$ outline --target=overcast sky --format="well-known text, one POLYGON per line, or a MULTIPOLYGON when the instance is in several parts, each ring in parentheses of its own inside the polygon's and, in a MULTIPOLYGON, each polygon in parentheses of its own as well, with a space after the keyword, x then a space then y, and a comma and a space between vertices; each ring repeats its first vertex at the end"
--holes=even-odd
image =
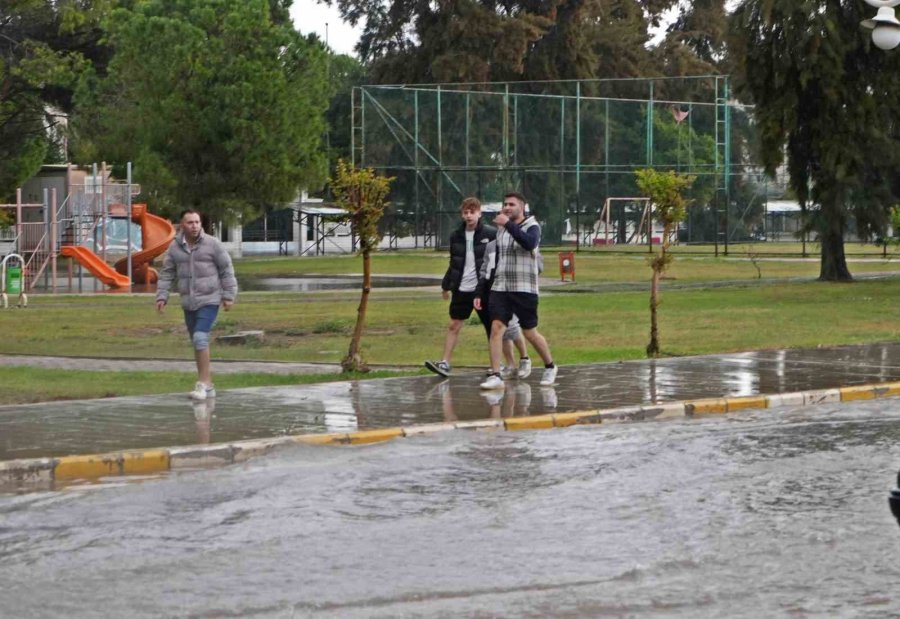
POLYGON ((328 24, 327 31, 327 40, 329 45, 335 52, 355 56, 353 48, 357 41, 361 32, 361 27, 354 28, 343 22, 336 8, 317 3, 316 0, 294 0, 290 12, 295 26, 303 35, 314 31, 324 41, 326 37, 326 23, 328 24))

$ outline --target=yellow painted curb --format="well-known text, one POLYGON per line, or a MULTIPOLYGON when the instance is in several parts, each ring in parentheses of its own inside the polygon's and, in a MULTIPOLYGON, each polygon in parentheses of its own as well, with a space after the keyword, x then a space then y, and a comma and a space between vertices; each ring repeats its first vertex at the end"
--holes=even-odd
POLYGON ((54 480, 88 479, 120 474, 119 460, 117 454, 106 454, 104 455, 90 455, 70 456, 59 458, 54 469, 54 480))
POLYGON ((547 429, 555 427, 553 414, 546 415, 541 415, 522 417, 513 417, 504 419, 506 429, 511 431, 520 430, 524 430, 547 429))
POLYGON ((712 414, 725 413, 728 409, 726 400, 723 398, 711 398, 707 399, 694 400, 685 402, 685 411, 687 415, 698 414, 712 414))
POLYGON ((488 429, 486 430, 501 429, 505 426, 502 419, 484 419, 482 420, 476 420, 460 422, 455 423, 455 429, 477 430, 488 429))
POLYGON ((900 382, 892 382, 888 383, 878 384, 873 387, 876 397, 887 397, 900 395, 900 382))
POLYGON ((327 445, 330 444, 349 444, 350 440, 346 433, 331 433, 327 434, 307 434, 291 437, 294 442, 309 444, 327 445))
POLYGON ((170 456, 168 450, 150 450, 142 452, 126 452, 121 455, 121 470, 122 474, 143 474, 156 473, 168 470, 170 467, 170 456))
POLYGON ((860 386, 852 386, 840 388, 840 397, 841 401, 849 401, 875 399, 876 393, 872 385, 862 385, 860 386))
POLYGON ((746 397, 742 397, 726 398, 727 410, 730 412, 745 409, 762 409, 767 408, 768 404, 767 398, 764 396, 748 396, 746 397))
POLYGON ((389 429, 383 429, 362 431, 348 434, 350 444, 367 444, 381 442, 404 436, 402 428, 391 428, 389 429))
POLYGON ((561 428, 568 427, 575 425, 601 424, 603 420, 595 411, 584 411, 582 412, 560 413, 553 414, 554 425, 561 428))

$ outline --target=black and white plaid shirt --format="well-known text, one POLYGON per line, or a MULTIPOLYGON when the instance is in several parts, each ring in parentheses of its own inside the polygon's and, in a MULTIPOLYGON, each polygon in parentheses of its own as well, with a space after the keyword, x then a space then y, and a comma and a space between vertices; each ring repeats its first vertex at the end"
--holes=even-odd
POLYGON ((538 277, 539 271, 537 258, 541 232, 540 226, 531 215, 518 224, 510 222, 499 228, 496 239, 497 247, 497 264, 492 290, 499 292, 517 292, 539 294, 538 277))

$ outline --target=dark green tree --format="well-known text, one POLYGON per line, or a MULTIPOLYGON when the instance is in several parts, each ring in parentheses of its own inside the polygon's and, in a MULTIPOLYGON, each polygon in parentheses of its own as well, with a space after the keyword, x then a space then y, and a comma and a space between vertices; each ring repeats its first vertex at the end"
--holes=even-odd
POLYGON ((325 130, 324 113, 330 93, 326 78, 326 51, 317 40, 300 36, 281 19, 278 7, 287 4, 263 0, 147 0, 130 9, 115 10, 108 23, 108 40, 114 52, 106 75, 85 79, 78 97, 80 108, 74 119, 77 151, 83 161, 102 159, 118 162, 134 161, 136 172, 156 208, 172 215, 185 206, 199 208, 215 220, 258 215, 266 205, 293 200, 300 186, 314 186, 324 181, 327 173, 321 143, 325 130))
POLYGON ((357 49, 363 61, 371 64, 373 81, 384 83, 469 82, 636 76, 655 72, 650 63, 648 25, 658 24, 663 11, 676 4, 673 0, 529 0, 518 2, 497 2, 493 0, 451 0, 439 3, 425 3, 412 0, 333 0, 345 18, 353 24, 364 22, 364 29, 357 49))
POLYGON ((67 161, 67 156, 56 139, 62 132, 60 121, 71 109, 73 89, 79 75, 92 61, 102 66, 106 58, 99 42, 101 34, 98 24, 111 2, 100 0, 92 2, 30 0, 0 0, 0 200, 9 197, 18 185, 38 171, 41 163, 67 161))
POLYGON ((884 229, 891 205, 896 202, 889 184, 897 165, 896 103, 900 89, 897 55, 881 52, 871 45, 867 32, 860 28, 860 21, 873 11, 861 1, 744 0, 732 16, 729 41, 740 93, 756 105, 756 118, 761 137, 761 159, 770 175, 785 161, 791 188, 808 213, 808 228, 816 232, 821 246, 820 280, 846 281, 851 279, 844 252, 844 238, 851 217, 855 218, 858 233, 865 236, 884 229))

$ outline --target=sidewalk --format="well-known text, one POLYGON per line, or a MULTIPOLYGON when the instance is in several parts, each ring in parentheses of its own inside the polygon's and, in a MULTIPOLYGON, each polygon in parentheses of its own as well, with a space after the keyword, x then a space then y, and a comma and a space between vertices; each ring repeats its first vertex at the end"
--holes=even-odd
MULTIPOLYGON (((126 359, 36 356, 20 355, 0 355, 0 366, 24 366, 56 369, 98 371, 162 371, 196 373, 195 361, 152 359, 126 359)), ((227 361, 214 360, 212 364, 213 374, 252 373, 293 374, 313 374, 338 373, 342 370, 339 364, 241 361, 227 361)))
POLYGON ((112 451, 223 442, 308 433, 349 432, 435 422, 524 416, 683 400, 775 394, 896 381, 900 381, 900 343, 801 350, 781 350, 561 367, 556 387, 539 387, 540 369, 525 381, 509 381, 505 392, 483 392, 477 387, 483 376, 477 371, 451 377, 421 376, 296 386, 268 387, 220 391, 216 400, 194 404, 184 393, 8 406, 0 407, 0 460, 103 453, 112 451))

